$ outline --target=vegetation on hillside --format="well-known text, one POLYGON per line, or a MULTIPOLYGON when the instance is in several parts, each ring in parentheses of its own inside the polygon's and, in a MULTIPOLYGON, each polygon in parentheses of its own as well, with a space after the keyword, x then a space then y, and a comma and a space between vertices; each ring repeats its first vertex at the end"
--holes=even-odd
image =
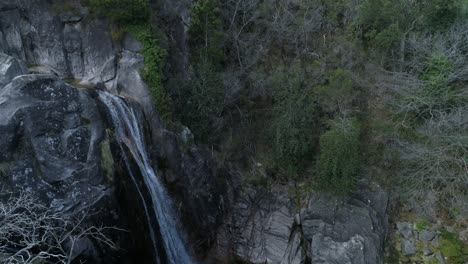
POLYGON ((156 27, 151 24, 151 14, 149 1, 145 0, 84 0, 84 4, 86 5, 96 14, 105 16, 109 18, 113 24, 113 38, 117 41, 122 40, 125 34, 129 34, 143 44, 144 48, 140 52, 144 57, 144 66, 141 71, 141 75, 145 82, 149 87, 152 96, 155 103, 155 107, 164 119, 168 119, 172 114, 172 110, 171 101, 167 94, 165 89, 162 84, 162 71, 166 58, 166 51, 160 45, 161 39, 161 35, 156 27))
POLYGON ((368 177, 363 172, 371 172, 374 167, 386 168, 392 164, 392 168, 373 178, 392 185, 404 196, 421 199, 429 189, 438 195, 440 204, 454 205, 466 199, 467 171, 463 161, 467 156, 465 143, 466 122, 462 114, 466 109, 466 33, 468 26, 465 0, 442 1, 364 0, 354 4, 348 1, 271 1, 247 0, 227 1, 223 4, 215 0, 197 0, 193 9, 193 18, 190 28, 194 77, 182 97, 174 101, 181 121, 192 128, 196 138, 221 153, 225 159, 233 158, 242 161, 237 152, 245 153, 245 164, 251 164, 251 160, 268 160, 267 169, 269 180, 291 180, 313 182, 314 188, 337 193, 349 193, 358 180, 368 177))
POLYGON ((106 14, 121 28, 130 32, 144 44, 145 66, 142 72, 152 91, 159 109, 164 113, 174 113, 172 121, 187 125, 193 132, 198 143, 207 145, 224 160, 235 161, 248 167, 255 163, 263 165, 262 175, 269 181, 296 181, 312 183, 313 188, 341 194, 351 193, 357 181, 371 177, 396 189, 403 196, 422 201, 429 191, 436 194, 441 206, 457 208, 467 199, 468 180, 466 127, 468 65, 466 61, 468 37, 467 2, 462 0, 431 0, 427 1, 391 0, 332 1, 314 0, 263 1, 259 0, 195 0, 189 25, 192 73, 190 81, 179 85, 168 96, 162 84, 161 67, 166 53, 160 48, 156 31, 149 24, 148 2, 144 0, 88 0, 89 6, 98 13, 106 14))

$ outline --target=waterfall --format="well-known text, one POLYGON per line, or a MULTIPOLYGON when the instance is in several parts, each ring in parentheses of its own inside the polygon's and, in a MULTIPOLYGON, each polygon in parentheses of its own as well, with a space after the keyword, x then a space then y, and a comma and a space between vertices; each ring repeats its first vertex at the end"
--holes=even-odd
MULTIPOLYGON (((121 98, 106 92, 100 92, 99 97, 109 110, 115 129, 115 135, 118 142, 121 147, 123 155, 133 181, 136 185, 136 181, 129 165, 128 158, 122 146, 126 146, 139 167, 143 178, 151 197, 154 213, 158 222, 163 243, 167 255, 168 263, 173 264, 189 264, 194 263, 188 253, 177 225, 178 221, 174 213, 171 200, 166 190, 150 164, 149 158, 147 154, 144 142, 143 133, 133 108, 129 107, 127 103, 121 98)), ((146 205, 143 201, 149 225, 154 249, 156 251, 154 230, 152 226, 146 205)), ((137 185, 139 194, 143 199, 143 196, 137 185)))

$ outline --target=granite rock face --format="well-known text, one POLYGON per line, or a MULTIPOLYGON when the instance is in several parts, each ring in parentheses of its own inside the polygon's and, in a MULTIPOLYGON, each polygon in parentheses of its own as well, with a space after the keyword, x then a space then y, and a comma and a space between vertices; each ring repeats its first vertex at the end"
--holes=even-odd
POLYGON ((50 75, 23 75, 16 78, 9 84, 0 90, 0 129, 2 136, 0 140, 0 163, 7 164, 6 178, 1 183, 16 190, 24 189, 39 194, 53 207, 62 212, 73 212, 92 207, 111 194, 110 186, 104 179, 100 162, 100 144, 104 137, 104 126, 96 104, 89 91, 77 89, 50 75))
POLYGON ((1 53, 0 54, 0 88, 4 86, 10 82, 13 78, 19 75, 22 75, 27 73, 27 69, 23 62, 19 60, 5 54, 1 53))
POLYGON ((95 18, 88 15, 86 9, 77 4, 73 6, 74 11, 60 11, 60 5, 64 5, 59 1, 33 0, 20 0, 18 1, 1 1, 0 6, 0 51, 23 61, 29 65, 47 67, 60 76, 79 80, 84 84, 96 84, 102 82, 106 82, 115 78, 117 66, 116 61, 116 53, 113 44, 108 23, 104 20, 95 18))
POLYGON ((235 256, 251 263, 276 263, 280 264, 291 263, 318 263, 324 264, 339 263, 367 264, 383 263, 383 254, 387 223, 387 208, 388 198, 385 192, 377 186, 366 186, 362 185, 358 193, 352 195, 348 198, 337 198, 325 193, 312 193, 305 208, 296 208, 284 187, 262 192, 252 190, 244 191, 235 206, 230 220, 227 224, 223 238, 232 242, 222 245, 224 252, 234 252, 235 256))

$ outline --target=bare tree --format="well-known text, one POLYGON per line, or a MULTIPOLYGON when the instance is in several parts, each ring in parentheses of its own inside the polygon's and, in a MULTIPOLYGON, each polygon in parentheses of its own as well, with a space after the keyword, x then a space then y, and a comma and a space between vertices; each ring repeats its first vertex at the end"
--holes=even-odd
POLYGON ((86 239, 91 239, 111 248, 112 249, 117 249, 117 244, 112 241, 106 234, 109 230, 122 230, 114 227, 103 227, 89 226, 84 223, 87 216, 86 212, 73 216, 66 215, 55 211, 40 203, 37 199, 27 192, 22 192, 18 194, 5 193, 0 192, 1 198, 5 198, 6 202, 0 202, 0 263, 20 264, 27 263, 58 263, 69 264, 72 260, 76 258, 78 253, 76 249, 78 243, 86 239))
POLYGON ((390 106, 398 120, 396 126, 408 130, 414 130, 416 138, 401 137, 397 133, 393 139, 395 149, 399 152, 402 163, 398 187, 403 195, 417 199, 423 199, 429 190, 436 194, 438 199, 448 205, 459 204, 467 199, 468 179, 468 118, 466 114, 468 110, 468 91, 465 83, 468 79, 468 61, 466 60, 468 52, 468 22, 454 24, 448 31, 440 33, 412 33, 408 35, 406 46, 406 57, 404 70, 394 72, 382 70, 372 73, 376 78, 375 83, 379 96, 385 99, 390 106), (431 89, 431 82, 421 77, 429 69, 434 69, 433 61, 434 55, 438 56, 448 62, 449 73, 437 73, 437 70, 430 73, 443 80, 435 89, 431 89))

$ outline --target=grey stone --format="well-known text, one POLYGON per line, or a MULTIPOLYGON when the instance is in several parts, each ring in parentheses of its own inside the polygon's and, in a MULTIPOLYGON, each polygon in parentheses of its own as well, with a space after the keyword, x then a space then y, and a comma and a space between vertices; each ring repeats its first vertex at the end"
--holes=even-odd
MULTIPOLYGON (((301 221, 304 238, 310 241, 318 234, 321 234, 324 238, 320 240, 324 246, 319 250, 325 252, 340 249, 349 249, 350 251, 344 254, 343 261, 347 258, 356 261, 351 263, 383 263, 383 244, 386 232, 387 218, 386 210, 388 198, 385 192, 376 185, 368 186, 360 185, 359 189, 359 193, 354 194, 348 199, 339 199, 330 195, 321 193, 316 193, 311 195, 307 209, 303 212, 301 221), (362 245, 363 251, 355 250, 358 242, 362 245), (329 245, 335 245, 333 250, 327 247, 329 245), (363 258, 362 262, 355 262, 363 258)), ((331 255, 339 253, 328 253, 331 255)))
POLYGON ((280 191, 276 191, 272 194, 262 192, 258 192, 251 189, 244 194, 242 200, 236 205, 233 224, 236 228, 238 235, 235 239, 236 249, 236 254, 242 258, 254 263, 266 263, 264 262, 279 264, 285 261, 285 259, 302 259, 302 256, 295 256, 301 252, 295 240, 290 246, 289 239, 292 231, 294 220, 294 215, 290 208, 291 200, 280 191), (293 246, 294 242, 297 245, 293 246))
POLYGON ((412 255, 416 253, 416 249, 414 240, 404 239, 403 239, 401 243, 401 250, 403 255, 412 255))
POLYGON ((23 47, 23 40, 22 42, 20 23, 18 23, 21 19, 20 14, 18 9, 14 8, 15 9, 0 10, 0 30, 2 33, 2 51, 18 59, 25 61, 26 59, 25 53, 23 47))
POLYGON ((194 142, 194 136, 190 130, 189 128, 184 126, 180 134, 181 140, 183 144, 188 144, 186 143, 194 142))
POLYGON ((439 264, 445 264, 445 261, 443 256, 441 252, 439 251, 438 250, 435 254, 436 259, 438 260, 439 264))
POLYGON ((431 242, 431 245, 435 247, 439 247, 439 238, 437 235, 436 238, 435 236, 431 242))
POLYGON ((84 72, 83 49, 82 45, 81 32, 81 23, 77 23, 75 24, 65 24, 64 31, 63 36, 64 34, 64 42, 67 58, 69 68, 71 74, 75 79, 79 79, 83 78, 84 72))
POLYGON ((464 230, 459 233, 459 237, 461 241, 468 242, 468 228, 465 228, 464 230))
POLYGON ((152 113, 154 108, 152 98, 150 93, 146 84, 143 80, 140 75, 140 70, 144 65, 144 57, 137 53, 125 50, 122 52, 122 56, 119 62, 117 77, 117 85, 119 89, 119 93, 124 96, 132 99, 140 103, 143 107, 145 113, 152 113))
POLYGON ((15 77, 19 75, 22 75, 27 73, 27 69, 23 62, 19 60, 5 54, 1 53, 0 54, 0 88, 1 88, 7 84, 15 77))
POLYGON ((281 264, 301 264, 305 262, 305 257, 306 257, 303 253, 303 249, 301 245, 302 241, 301 240, 301 235, 298 231, 292 236, 292 240, 289 243, 285 253, 281 262, 281 264))
POLYGON ((434 232, 430 230, 424 229, 420 231, 418 237, 419 240, 427 242, 432 240, 435 236, 435 232, 434 232))
POLYGON ((95 102, 85 90, 80 90, 68 85, 53 75, 24 75, 17 77, 0 91, 0 131, 2 135, 0 139, 0 162, 11 162, 8 180, 10 186, 17 188, 28 188, 38 194, 48 194, 48 200, 63 211, 70 210, 75 212, 99 203, 107 193, 108 187, 102 184, 103 180, 100 168, 100 157, 99 144, 104 135, 103 120, 100 115, 95 102), (82 120, 88 120, 85 124, 82 120))
POLYGON ((414 238, 413 226, 411 223, 407 222, 398 222, 397 225, 397 229, 400 234, 406 239, 410 239, 414 238))
POLYGON ((432 254, 433 253, 431 249, 430 248, 428 243, 424 243, 423 251, 423 255, 426 256, 428 256, 432 254))
POLYGON ((123 40, 123 48, 130 51, 137 52, 141 51, 144 47, 143 44, 142 44, 134 38, 130 34, 126 34, 123 40))
POLYGON ((115 76, 116 67, 115 60, 115 53, 111 37, 109 25, 106 21, 97 19, 98 20, 87 20, 82 26, 82 32, 81 30, 83 60, 84 70, 82 84, 95 84, 107 81, 111 79, 115 76))
POLYGON ((321 264, 336 263, 369 263, 365 261, 364 238, 358 235, 351 237, 348 241, 340 242, 334 240, 328 237, 324 237, 322 234, 318 233, 312 238, 312 242, 311 247, 313 263, 321 264))

